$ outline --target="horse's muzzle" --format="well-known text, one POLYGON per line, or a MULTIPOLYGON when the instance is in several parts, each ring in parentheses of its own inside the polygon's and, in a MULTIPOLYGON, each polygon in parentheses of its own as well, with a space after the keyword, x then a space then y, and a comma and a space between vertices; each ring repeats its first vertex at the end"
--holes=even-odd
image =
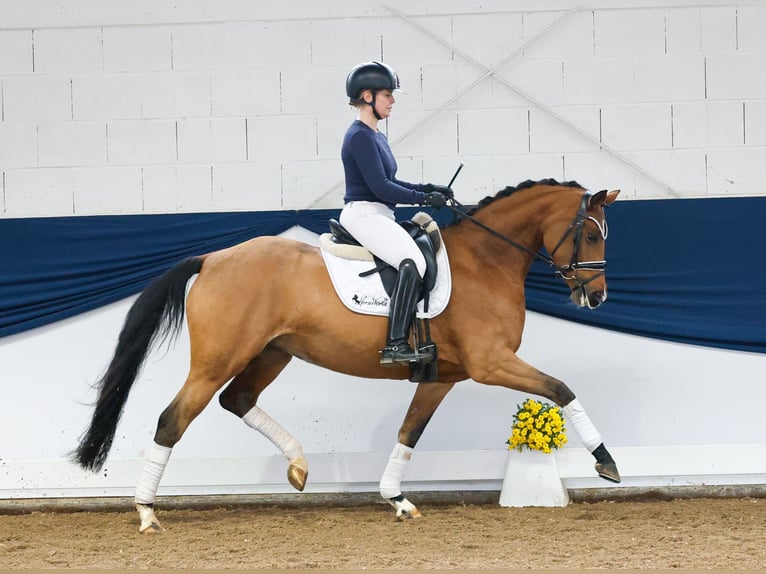
POLYGON ((600 306, 607 298, 606 290, 588 290, 586 286, 581 286, 571 291, 570 300, 580 307, 586 307, 590 309, 594 309, 600 306))

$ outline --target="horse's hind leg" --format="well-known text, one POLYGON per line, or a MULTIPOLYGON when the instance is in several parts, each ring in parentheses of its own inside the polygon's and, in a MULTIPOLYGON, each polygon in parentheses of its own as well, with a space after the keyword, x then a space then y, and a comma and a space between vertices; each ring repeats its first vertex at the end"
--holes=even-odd
POLYGON ((178 442, 190 424, 205 407, 220 387, 224 384, 228 377, 222 376, 216 379, 203 375, 192 369, 182 388, 167 408, 160 415, 153 443, 145 455, 144 467, 136 489, 135 503, 141 519, 140 533, 161 532, 163 529, 156 518, 153 508, 157 490, 174 445, 178 442))
POLYGON ((258 356, 254 358, 240 374, 236 376, 220 395, 219 400, 222 407, 239 417, 249 426, 260 432, 278 447, 289 462, 287 476, 291 485, 299 491, 304 489, 308 473, 308 467, 300 442, 264 411, 255 405, 261 393, 279 374, 293 357, 285 352, 268 345, 258 356))
POLYGON ((396 515, 398 519, 420 518, 421 513, 401 492, 401 482, 412 455, 413 450, 435 411, 446 395, 453 387, 455 383, 420 383, 417 388, 399 432, 398 437, 398 442, 393 449, 379 484, 380 495, 396 509, 396 515))

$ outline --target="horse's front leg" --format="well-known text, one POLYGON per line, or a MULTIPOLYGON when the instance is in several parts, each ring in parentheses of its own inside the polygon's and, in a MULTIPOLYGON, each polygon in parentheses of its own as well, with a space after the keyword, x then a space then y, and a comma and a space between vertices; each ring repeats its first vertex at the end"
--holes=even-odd
POLYGON ((380 493, 383 498, 396 509, 396 515, 399 520, 404 519, 417 518, 422 516, 418 510, 402 493, 400 488, 403 477, 412 455, 413 450, 436 409, 441 403, 445 395, 451 390, 455 383, 419 383, 398 434, 398 441, 391 454, 379 484, 380 493))
POLYGON ((475 381, 490 385, 495 385, 539 395, 549 399, 561 407, 566 421, 576 430, 584 445, 596 460, 595 468, 599 476, 607 480, 618 483, 621 479, 615 462, 603 443, 603 439, 578 399, 565 383, 536 369, 522 360, 514 353, 497 353, 494 359, 490 359, 470 365, 469 373, 475 381))

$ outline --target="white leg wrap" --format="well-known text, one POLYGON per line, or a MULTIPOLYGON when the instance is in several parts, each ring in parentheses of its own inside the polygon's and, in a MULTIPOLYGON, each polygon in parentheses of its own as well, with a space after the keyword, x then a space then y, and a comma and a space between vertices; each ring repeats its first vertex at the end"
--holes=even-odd
POLYGON ((602 437, 593 424, 578 399, 575 399, 561 409, 567 422, 571 424, 576 430, 586 448, 592 453, 603 441, 602 437))
POLYGON ((413 448, 398 443, 394 448, 390 456, 382 477, 379 484, 380 493, 383 498, 388 499, 401 495, 400 485, 407 466, 412 456, 413 448))
POLYGON ((303 455, 302 446, 299 441, 282 427, 264 411, 256 405, 241 418, 245 423, 252 428, 259 431, 276 445, 288 460, 292 460, 303 455))
POLYGON ((172 448, 159 445, 154 441, 146 452, 143 470, 139 481, 136 490, 135 502, 139 504, 153 504, 159 484, 172 451, 172 448))

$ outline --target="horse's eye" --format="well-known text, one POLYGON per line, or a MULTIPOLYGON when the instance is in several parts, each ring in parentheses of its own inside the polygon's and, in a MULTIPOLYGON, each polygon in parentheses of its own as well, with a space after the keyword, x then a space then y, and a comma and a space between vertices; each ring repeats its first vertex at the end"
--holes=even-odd
POLYGON ((586 241, 589 243, 596 243, 598 239, 598 235, 596 233, 592 232, 588 232, 586 235, 586 241))

